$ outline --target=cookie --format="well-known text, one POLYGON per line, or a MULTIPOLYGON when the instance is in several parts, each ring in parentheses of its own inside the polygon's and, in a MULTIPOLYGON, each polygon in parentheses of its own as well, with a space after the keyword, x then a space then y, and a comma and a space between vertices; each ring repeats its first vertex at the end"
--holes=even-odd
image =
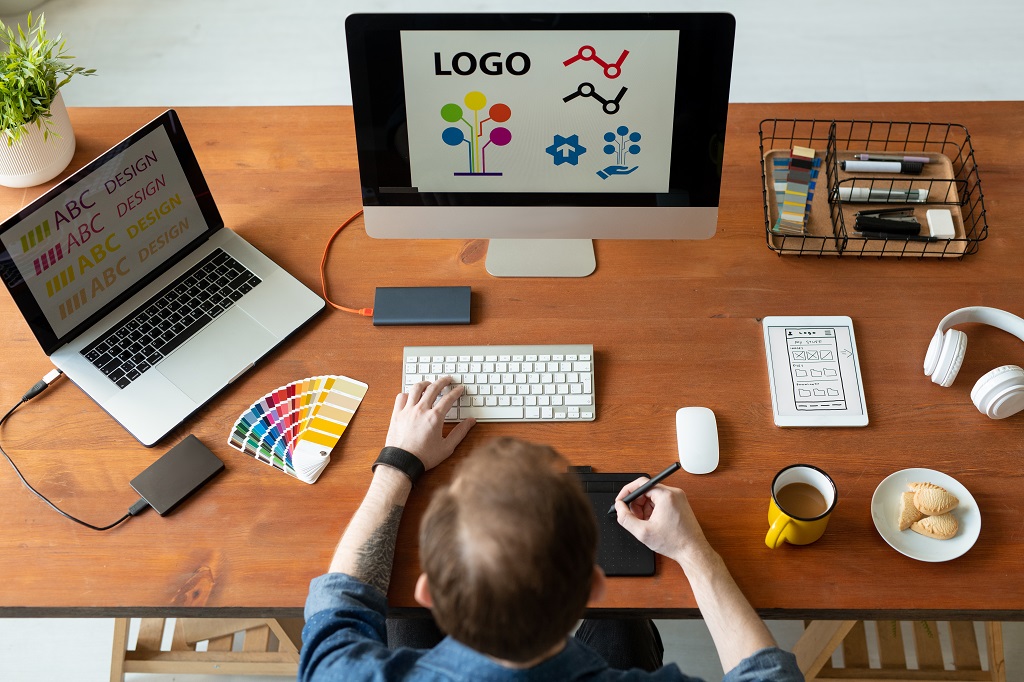
POLYGON ((899 507, 898 522, 899 531, 903 531, 910 528, 911 524, 926 517, 913 505, 914 492, 906 492, 901 495, 899 507))
POLYGON ((940 486, 924 482, 907 484, 914 492, 913 505, 922 513, 928 516, 935 516, 945 514, 956 508, 959 502, 957 498, 940 486))
POLYGON ((924 536, 941 540, 947 540, 955 536, 959 527, 958 521, 955 515, 950 513, 934 516, 928 516, 911 524, 910 529, 924 536))

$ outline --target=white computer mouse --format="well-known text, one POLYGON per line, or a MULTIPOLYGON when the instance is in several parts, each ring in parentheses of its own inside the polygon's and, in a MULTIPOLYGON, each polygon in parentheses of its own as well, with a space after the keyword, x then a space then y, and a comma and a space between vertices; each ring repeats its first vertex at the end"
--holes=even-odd
POLYGON ((680 463, 685 471, 692 474, 706 474, 715 470, 719 463, 719 443, 716 418, 711 409, 704 407, 684 407, 676 411, 676 434, 680 463))

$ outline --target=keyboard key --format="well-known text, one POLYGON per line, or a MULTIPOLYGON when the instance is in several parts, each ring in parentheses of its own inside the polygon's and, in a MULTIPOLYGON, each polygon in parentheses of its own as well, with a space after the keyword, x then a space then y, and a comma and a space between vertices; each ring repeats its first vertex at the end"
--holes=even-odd
POLYGON ((510 407, 477 407, 459 408, 459 415, 462 420, 471 417, 478 419, 498 419, 519 420, 523 419, 524 407, 510 407))

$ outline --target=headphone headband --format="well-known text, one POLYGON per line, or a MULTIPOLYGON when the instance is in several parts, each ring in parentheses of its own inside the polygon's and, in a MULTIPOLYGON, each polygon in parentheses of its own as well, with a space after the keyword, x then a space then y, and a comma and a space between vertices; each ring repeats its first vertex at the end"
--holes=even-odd
POLYGON ((938 325, 937 334, 942 335, 950 328, 958 324, 967 323, 982 323, 998 328, 1024 341, 1024 319, 1003 310, 984 306, 972 306, 955 310, 944 317, 938 325))

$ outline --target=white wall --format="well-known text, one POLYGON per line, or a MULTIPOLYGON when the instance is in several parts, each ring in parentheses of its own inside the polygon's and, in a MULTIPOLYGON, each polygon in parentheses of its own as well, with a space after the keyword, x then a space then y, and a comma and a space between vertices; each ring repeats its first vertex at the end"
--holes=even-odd
POLYGON ((238 0, 151 2, 132 0, 52 0, 42 5, 51 28, 63 31, 80 64, 98 69, 97 77, 73 81, 64 92, 69 105, 152 105, 156 106, 350 104, 343 27, 347 13, 374 11, 561 11, 676 10, 730 11, 737 17, 737 41, 732 96, 734 102, 831 101, 904 101, 1024 99, 1024 42, 1021 29, 1022 5, 1012 0, 951 1, 897 0, 816 1, 720 0, 646 0, 624 5, 621 0, 596 0, 554 3, 543 0, 420 0, 238 0))

